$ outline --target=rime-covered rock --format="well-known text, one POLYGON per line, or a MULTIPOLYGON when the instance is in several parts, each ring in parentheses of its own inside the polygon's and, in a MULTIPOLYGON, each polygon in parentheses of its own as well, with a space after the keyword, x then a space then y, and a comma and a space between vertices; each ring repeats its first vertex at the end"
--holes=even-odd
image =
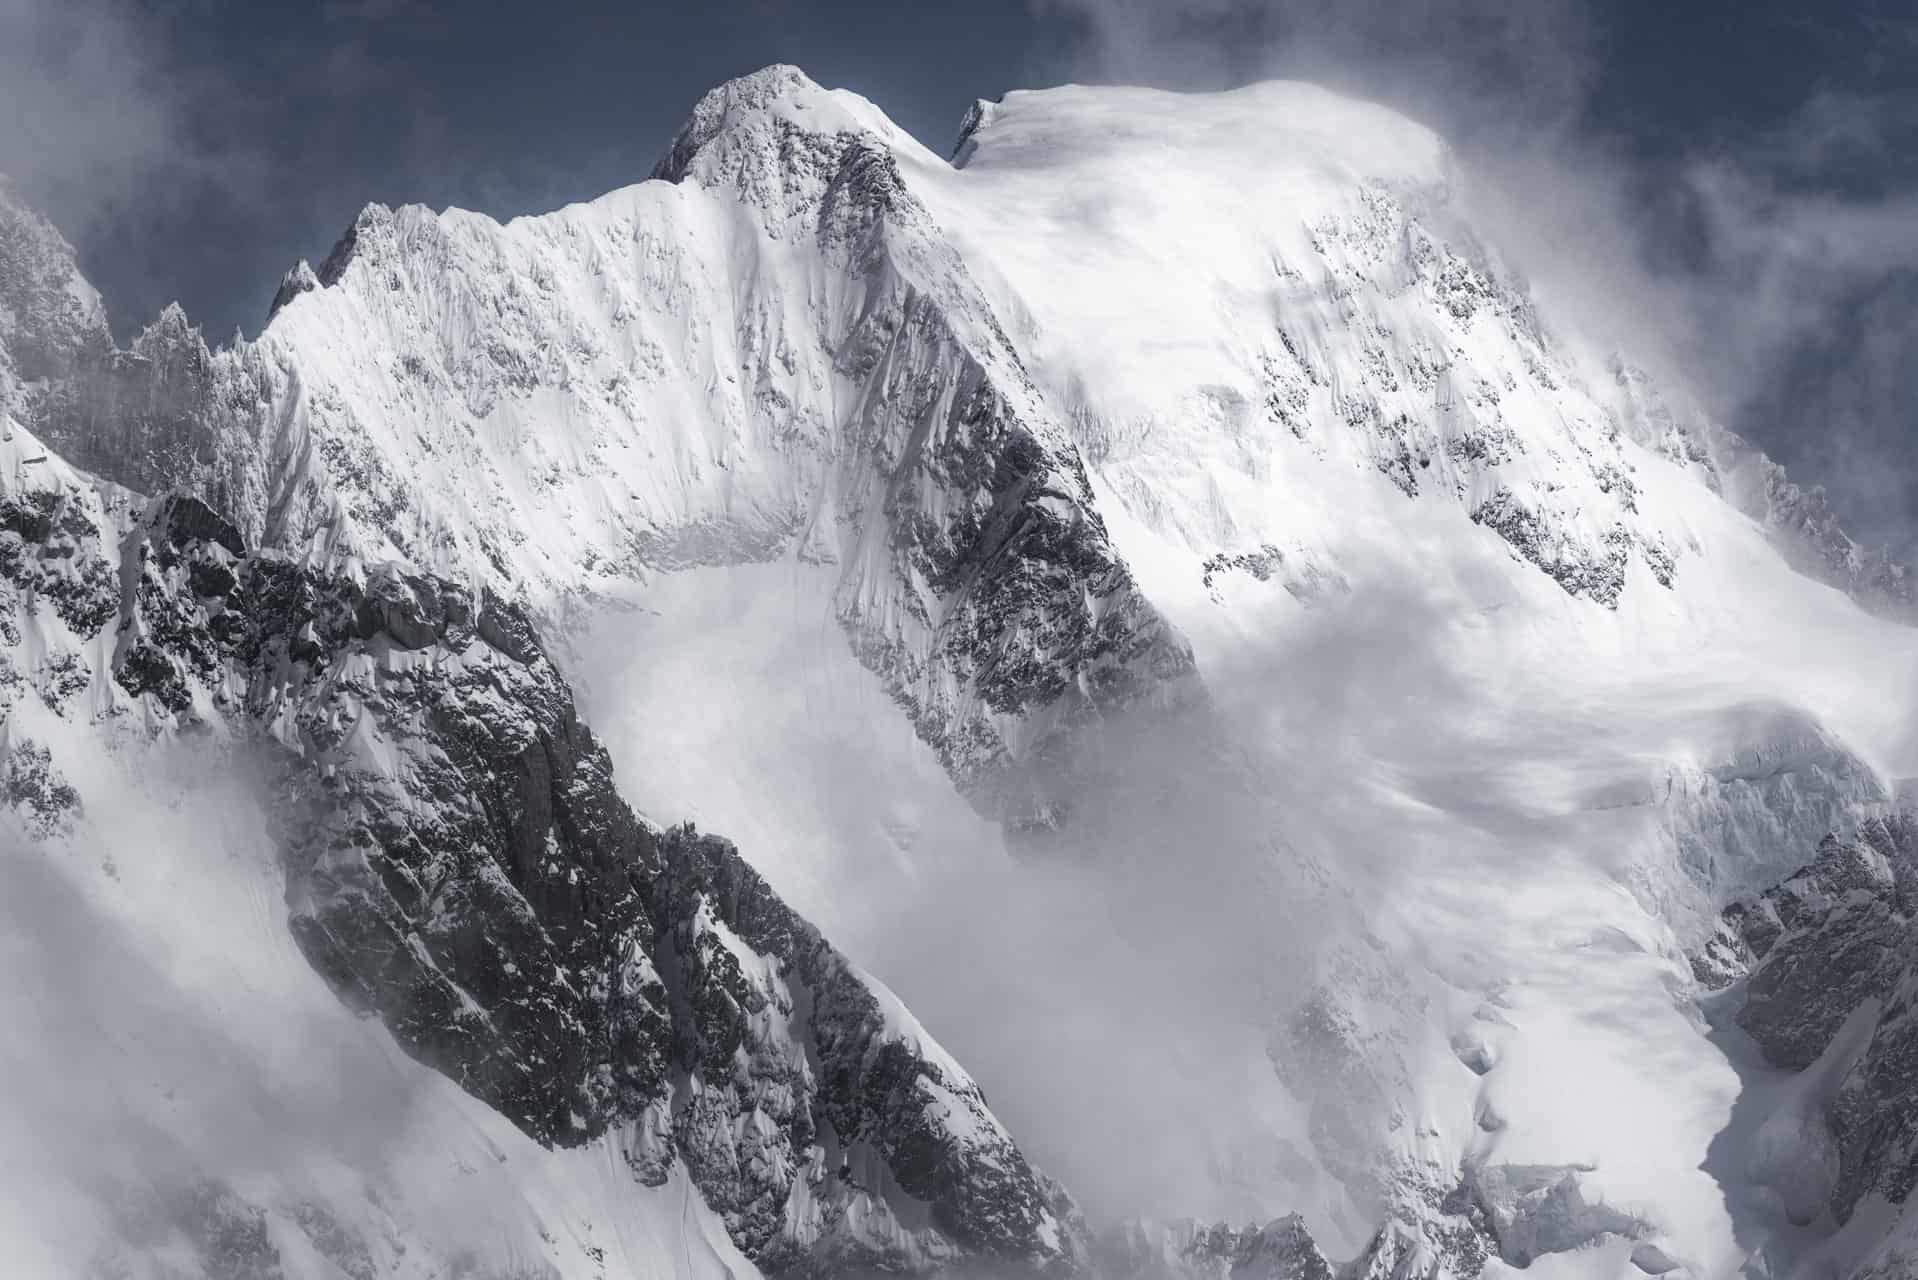
MULTIPOLYGON (((965 1266, 1071 1272, 1089 1256, 1071 1198, 1025 1160, 971 1081, 887 992, 791 915, 723 839, 651 826, 627 807, 557 665, 567 624, 602 595, 653 575, 790 557, 830 568, 830 609, 847 642, 977 808, 1015 828, 1065 826, 1114 720, 1203 707, 1190 632, 1299 626, 1300 613, 1428 567, 1471 616, 1381 618, 1467 649, 1495 637, 1535 663, 1492 615, 1513 605, 1568 669, 1608 664, 1594 703, 1731 629, 1811 576, 1894 618, 1909 616, 1911 575, 1850 541, 1827 506, 1734 436, 1622 363, 1594 372, 1535 310, 1524 281, 1475 233, 1444 143, 1409 120, 1300 84, 1194 97, 1073 87, 976 106, 948 164, 860 99, 774 66, 706 94, 647 182, 517 221, 369 204, 322 263, 286 274, 259 339, 212 349, 177 307, 121 348, 59 234, 0 193, 0 746, 5 802, 46 842, 87 811, 61 756, 77 734, 125 744, 204 734, 268 763, 293 936, 340 997, 543 1145, 615 1149, 638 1187, 682 1182, 761 1269, 809 1274, 965 1266)), ((1670 1016, 1683 962, 1725 900, 1791 872, 1818 832, 1885 807, 1872 765, 1791 707, 1727 751, 1650 764, 1653 786, 1628 798, 1579 758, 1521 815, 1550 871, 1558 835, 1642 808, 1567 928, 1607 891, 1644 910, 1645 938, 1604 927, 1539 956, 1530 930, 1435 958, 1371 935, 1369 902, 1263 1035, 1333 1203, 1377 1231, 1345 1275, 1464 1278, 1487 1264, 1606 1249, 1648 1274, 1679 1268, 1679 1244, 1605 1203, 1581 1168, 1503 1161, 1506 1099, 1515 1029, 1482 985, 1481 965, 1605 964, 1649 1020, 1670 1016)), ((1899 835, 1881 824, 1715 926, 1694 973, 1742 992, 1745 1022, 1780 1063, 1843 1066, 1830 1115, 1840 1154, 1836 1212, 1911 1190, 1909 983, 1899 835)), ((1320 1278, 1328 1265, 1297 1218, 1257 1228, 1183 1227, 1123 1256, 1198 1274, 1320 1278)), ((367 1258, 315 1208, 254 1205, 349 1275, 367 1258)), ((213 1184, 205 1199, 243 1247, 262 1218, 213 1184)), ((1427 805, 1423 776, 1388 785, 1383 800, 1427 805)), ((1484 764, 1529 779, 1574 757, 1484 764)))
MULTIPOLYGON (((105 663, 112 682, 95 711, 110 725, 136 711, 148 734, 217 733, 265 747, 290 928, 305 957, 349 1006, 381 1019, 403 1049, 505 1115, 542 1145, 568 1147, 617 1134, 638 1183, 658 1184, 678 1161, 745 1253, 769 1272, 827 1275, 852 1266, 917 1272, 974 1258, 1048 1275, 1080 1270, 1085 1246, 1069 1198, 1026 1160, 969 1077, 883 986, 851 964, 783 903, 723 839, 649 826, 617 795, 609 757, 585 725, 527 610, 494 594, 396 562, 316 562, 248 548, 239 529, 195 497, 148 500, 87 476, 50 453, 25 490, 0 489, 0 550, 18 592, 3 617, 14 645, 69 644, 74 661, 105 663)), ((82 801, 45 746, 17 736, 6 753, 0 799, 48 837, 82 801)), ((233 1228, 207 1249, 249 1248, 258 1221, 213 1192, 193 1201, 233 1228)), ((18 425, 0 453, 37 456, 42 444, 18 425)))
POLYGON ((1918 822, 1908 810, 1861 822, 1854 837, 1827 836, 1809 865, 1759 896, 1728 907, 1713 949, 1731 976, 1744 978, 1735 1020, 1779 1067, 1834 1072, 1837 1084, 1823 1112, 1837 1151, 1830 1207, 1841 1223, 1869 1196, 1903 1205, 1918 1184, 1918 985, 1918 822))

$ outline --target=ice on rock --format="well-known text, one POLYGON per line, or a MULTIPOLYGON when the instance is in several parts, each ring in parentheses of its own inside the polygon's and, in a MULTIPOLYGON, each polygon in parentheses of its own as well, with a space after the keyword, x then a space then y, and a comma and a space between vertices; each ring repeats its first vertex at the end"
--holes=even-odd
MULTIPOLYGON (((1909 835, 1889 778, 1917 775, 1910 573, 1849 539, 1823 500, 1627 359, 1590 361, 1477 229, 1470 188, 1436 134, 1382 109, 1297 83, 1199 95, 1070 86, 976 105, 948 162, 859 98, 775 66, 708 93, 648 181, 534 218, 368 205, 324 262, 287 273, 260 338, 213 350, 174 307, 122 349, 59 233, 0 191, 0 673, 6 801, 39 841, 104 840, 113 770, 176 741, 259 755, 284 868, 246 880, 235 946, 274 956, 273 988, 437 1100, 422 1143, 455 1152, 502 1222, 488 1260, 536 1256, 562 1274, 927 1269, 966 1259, 1061 1273, 1092 1259, 1077 1207, 1018 1147, 970 1075, 891 994, 794 914, 726 841, 645 821, 623 801, 566 676, 577 622, 670 580, 695 599, 723 570, 775 565, 980 813, 1017 831, 1131 836, 1120 729, 1186 744, 1256 780, 1259 858, 1278 851, 1319 936, 1287 940, 1301 995, 1243 1037, 1300 1150, 1258 1189, 1267 1225, 1140 1227, 1100 1247, 1118 1274, 1245 1277, 1732 1274, 1824 1256, 1840 1274, 1893 1276, 1914 1247, 1909 835), (1703 986, 1773 1063, 1747 1061, 1694 1003, 1703 986)), ((460 1263, 421 1165, 376 1201, 349 1187, 354 1155, 323 1144, 327 1186, 186 1180, 154 1201, 203 1269, 210 1240, 299 1276, 460 1263)), ((770 791, 741 809, 717 784, 678 798, 774 833, 791 816, 770 791)), ((932 840, 891 807, 864 822, 908 868, 932 840)), ((142 900, 148 951, 192 914, 163 895, 142 900)), ((1270 1121, 1205 1098, 1222 1132, 1270 1121)), ((1182 1168, 1233 1168, 1235 1152, 1204 1150, 1182 1168)))

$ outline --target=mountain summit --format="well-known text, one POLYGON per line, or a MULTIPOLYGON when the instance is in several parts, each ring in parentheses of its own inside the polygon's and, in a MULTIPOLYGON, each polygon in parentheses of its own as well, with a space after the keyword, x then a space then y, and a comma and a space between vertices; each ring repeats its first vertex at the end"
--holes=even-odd
MULTIPOLYGON (((55 1171, 5 1228, 38 1274, 310 1276, 929 1273, 1478 1277, 1543 1264, 1564 1275, 1898 1274, 1913 1249, 1906 886, 1918 668, 1910 572, 1854 544, 1819 497, 1623 355, 1594 365, 1476 229, 1443 140, 1392 112, 1298 83, 1200 95, 1071 86, 976 105, 948 161, 858 97, 773 66, 707 93, 647 181, 535 218, 367 205, 324 261, 286 274, 259 339, 212 349, 177 307, 121 348, 60 234, 0 190, 0 739, 21 885, 21 944, 113 1025, 98 1087, 139 1142, 107 1169, 25 1111, 5 1131, 55 1171), (966 1068, 876 976, 973 985, 966 1068), (870 926, 835 945, 806 916, 907 893, 956 952, 870 926), (606 698, 590 638, 610 626, 639 661, 710 676, 637 702, 606 698), (939 864, 908 818, 921 755, 970 808, 942 819, 971 876, 939 864), (835 754, 864 690, 909 734, 867 778, 835 754), (790 658, 825 620, 833 696, 786 712, 818 673, 790 658), (818 749, 835 804, 779 784, 794 757, 818 749), (830 880, 842 852, 884 840, 870 879, 830 880), (1008 885, 982 910, 924 886, 1008 885), (137 1002, 93 970, 152 977, 137 1002)), ((44 1046, 84 1045, 55 983, 9 997, 44 1046)), ((29 1053, 22 1098, 49 1077, 29 1053)))

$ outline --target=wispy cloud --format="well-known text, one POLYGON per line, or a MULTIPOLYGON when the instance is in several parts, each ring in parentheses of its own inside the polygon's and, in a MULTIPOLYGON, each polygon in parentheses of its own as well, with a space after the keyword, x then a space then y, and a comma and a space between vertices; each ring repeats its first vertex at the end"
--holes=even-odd
MULTIPOLYGON (((1409 4, 1315 0, 1033 0, 1036 11, 1065 21, 1078 34, 1053 70, 1060 77, 1210 89, 1275 76, 1306 78, 1389 104, 1436 127, 1452 142, 1468 179, 1467 196, 1503 251, 1533 279, 1548 317, 1685 385, 1723 418, 1785 458, 1803 479, 1828 482, 1843 511, 1872 538, 1918 545, 1918 432, 1905 379, 1889 375, 1878 352, 1918 342, 1918 307, 1894 281, 1918 268, 1918 183, 1904 161, 1918 135, 1918 95, 1881 74, 1890 49, 1912 47, 1914 25, 1890 11, 1805 19, 1801 38, 1856 81, 1811 83, 1798 106, 1730 128, 1677 118, 1650 121, 1617 106, 1619 84, 1629 90, 1643 36, 1617 10, 1580 0, 1414 0, 1409 4), (1832 340, 1857 330, 1856 344, 1832 340)), ((1765 73, 1699 65, 1697 75, 1735 78, 1765 73)))
POLYGON ((432 10, 425 0, 327 0, 322 6, 322 15, 327 22, 357 23, 378 23, 427 17, 432 10))
POLYGON ((175 61, 170 29, 155 11, 114 0, 0 0, 0 151, 0 169, 74 237, 133 216, 152 217, 154 209, 187 205, 214 186, 228 199, 253 200, 265 190, 263 155, 223 135, 217 122, 237 104, 223 79, 175 61))

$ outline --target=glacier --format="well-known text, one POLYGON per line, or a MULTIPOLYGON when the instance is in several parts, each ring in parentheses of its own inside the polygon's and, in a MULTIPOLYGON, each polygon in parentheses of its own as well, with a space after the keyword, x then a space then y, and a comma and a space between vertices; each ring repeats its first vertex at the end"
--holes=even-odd
MULTIPOLYGON (((1381 108, 1291 82, 1202 95, 1075 85, 978 104, 942 158, 861 99, 776 66, 713 90, 647 182, 537 218, 368 206, 325 262, 289 271, 259 339, 210 348, 176 307, 121 349, 58 232, 0 199, 0 560, 8 581, 6 762, 21 881, 171 984, 146 996, 231 1036, 235 1091, 268 1079, 238 1150, 198 1149, 219 1091, 171 1096, 130 1056, 97 1069, 170 1178, 157 1210, 83 1166, 6 1228, 26 1267, 61 1275, 82 1238, 141 1275, 238 1241, 285 1274, 713 1274, 999 1263, 1133 1275, 1332 1275, 1400 1276, 1887 1275, 1911 1264, 1910 1150, 1856 1136, 1903 1105, 1905 959, 1840 984, 1859 918, 1899 921, 1918 730, 1911 573, 1850 540, 1825 505, 1672 386, 1562 330, 1478 231, 1469 181, 1436 134, 1381 108), (903 1054, 912 1104, 847 1109, 828 1066, 850 1024, 870 1079, 903 1054), (1869 867, 1848 909, 1794 915, 1783 943, 1751 928, 1841 857, 1869 867), (399 1109, 392 1136, 300 1120, 333 1090, 399 1109), (1804 1024, 1790 974, 1811 994, 1847 993, 1782 1057, 1763 1029, 1804 1024), (561 1070, 549 1056, 583 1025, 604 1062, 561 1070), (550 987, 512 982, 535 953, 561 964, 550 987)), ((190 1052, 137 995, 96 981, 81 998, 179 1072, 190 1052)), ((35 991, 9 989, 16 1019, 79 1056, 89 1038, 35 991)), ((48 965, 72 945, 22 913, 8 932, 48 965)), ((24 1103, 5 1119, 25 1149, 64 1153, 24 1103)), ((60 1082, 21 1044, 16 1071, 58 1103, 60 1082)))

